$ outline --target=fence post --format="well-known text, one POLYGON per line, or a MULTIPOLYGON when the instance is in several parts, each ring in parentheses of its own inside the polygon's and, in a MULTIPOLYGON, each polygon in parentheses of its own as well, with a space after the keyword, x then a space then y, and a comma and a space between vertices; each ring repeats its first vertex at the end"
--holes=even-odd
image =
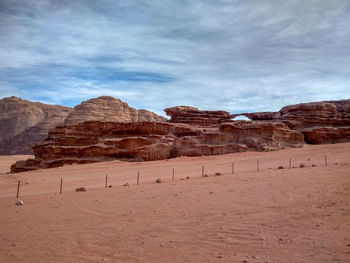
POLYGON ((202 177, 204 177, 204 166, 202 166, 202 177))
POLYGON ((140 172, 138 172, 137 179, 137 185, 139 185, 139 182, 140 172))
POLYGON ((259 171, 259 160, 257 160, 257 171, 259 171))
POLYGON ((107 174, 105 177, 105 188, 107 188, 107 184, 108 176, 107 174))
POLYGON ((18 182, 17 193, 16 198, 20 197, 19 196, 20 184, 20 179, 18 182))
POLYGON ((234 162, 232 162, 232 175, 234 175, 234 162))
POLYGON ((326 167, 328 163, 327 162, 327 156, 325 156, 325 165, 326 167))
POLYGON ((172 174, 172 181, 174 181, 175 169, 173 167, 172 174))
POLYGON ((289 158, 289 168, 291 168, 291 158, 289 158))
POLYGON ((63 178, 61 178, 60 185, 60 194, 62 194, 63 180, 63 178))

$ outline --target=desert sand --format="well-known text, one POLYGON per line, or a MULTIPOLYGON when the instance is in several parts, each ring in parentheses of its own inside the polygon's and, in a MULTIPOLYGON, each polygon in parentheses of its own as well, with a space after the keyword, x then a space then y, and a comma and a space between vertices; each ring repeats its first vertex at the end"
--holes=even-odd
POLYGON ((0 192, 0 262, 270 262, 350 262, 350 143, 342 143, 285 149, 272 152, 250 152, 201 157, 183 157, 161 161, 145 162, 126 162, 116 161, 63 167, 8 175, 9 165, 20 156, 1 157, 0 192), (25 202, 23 206, 15 206, 18 179, 21 183, 19 198, 25 202), (75 192, 75 187, 87 187, 87 192, 75 192), (60 179, 63 178, 63 193, 59 195, 60 179), (104 188, 106 175, 112 187, 104 188), (137 172, 140 172, 140 184, 136 186, 137 172), (156 178, 162 178, 162 184, 155 183, 156 178), (173 168, 175 172, 175 180, 171 181, 173 168), (207 176, 202 177, 202 165, 207 176), (232 162, 234 162, 234 174, 232 174, 232 162), (259 172, 256 166, 259 159, 259 172), (306 167, 300 168, 301 162, 306 167), (327 166, 324 160, 327 155, 327 166))

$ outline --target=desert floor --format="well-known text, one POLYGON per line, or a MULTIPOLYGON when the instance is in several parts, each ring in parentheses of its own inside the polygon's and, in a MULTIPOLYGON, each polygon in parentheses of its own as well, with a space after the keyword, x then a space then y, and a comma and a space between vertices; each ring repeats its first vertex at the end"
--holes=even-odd
POLYGON ((0 262, 270 262, 350 262, 350 143, 339 144, 309 146, 264 153, 251 152, 202 157, 186 157, 154 162, 122 162, 118 161, 81 165, 76 165, 16 174, 6 174, 10 163, 18 157, 0 157, 0 262), (20 199, 24 201, 24 206, 15 206, 17 181, 21 180, 20 199), (75 192, 75 187, 86 186, 87 192, 75 192), (59 195, 60 179, 63 178, 63 193, 59 195), (106 175, 112 187, 104 188, 106 175), (137 172, 140 172, 140 184, 136 185, 137 172), (157 178, 163 179, 161 184, 154 183, 157 178), (175 180, 171 181, 173 168, 175 172, 175 180), (207 176, 202 178, 202 165, 207 176), (234 162, 234 174, 232 174, 232 162, 234 162), (259 172, 256 166, 259 159, 259 172), (306 166, 299 169, 301 163, 306 166), (129 186, 122 185, 129 182, 129 186))

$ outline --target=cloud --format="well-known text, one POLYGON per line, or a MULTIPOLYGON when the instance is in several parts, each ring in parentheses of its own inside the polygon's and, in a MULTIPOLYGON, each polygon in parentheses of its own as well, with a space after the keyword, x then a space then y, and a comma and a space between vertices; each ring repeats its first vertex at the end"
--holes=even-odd
POLYGON ((82 100, 101 95, 111 95, 128 102, 131 106, 161 112, 166 107, 178 105, 190 105, 204 109, 222 109, 234 113, 246 111, 268 111, 277 110, 287 104, 320 100, 350 98, 350 51, 347 46, 350 40, 350 2, 339 0, 330 1, 316 0, 303 1, 299 0, 259 0, 245 1, 241 0, 189 1, 118 1, 104 0, 98 1, 14 0, 10 1, 0 0, 0 98, 11 94, 25 98, 73 106, 82 100))

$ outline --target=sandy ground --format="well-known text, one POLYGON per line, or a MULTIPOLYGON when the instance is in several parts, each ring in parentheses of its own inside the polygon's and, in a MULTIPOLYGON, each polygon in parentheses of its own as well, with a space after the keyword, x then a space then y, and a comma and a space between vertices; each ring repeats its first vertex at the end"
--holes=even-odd
MULTIPOLYGON (((144 163, 130 163, 117 161, 84 165, 75 165, 11 175, 0 173, 0 262, 270 262, 350 262, 350 143, 343 144, 308 146, 265 153, 253 152, 194 158, 187 157, 144 163), (15 206, 17 183, 21 179, 20 199, 24 201, 24 206, 15 206), (87 192, 75 192, 75 187, 86 186, 87 192), (59 194, 60 179, 63 178, 63 194, 59 194), (136 185, 137 172, 140 172, 140 185, 136 185), (108 185, 112 188, 104 188, 106 175, 108 175, 108 185), (203 164, 207 177, 201 178, 203 164), (175 168, 175 180, 172 181, 172 168, 175 168), (164 180, 161 184, 154 183, 157 178, 164 180), (300 163, 305 164, 306 168, 299 168, 300 163), (293 167, 289 170, 289 157, 293 167), (234 175, 232 175, 232 162, 234 162, 234 175), (129 187, 121 186, 128 181, 129 187), (257 171, 257 160, 259 160, 259 171, 257 171), (325 166, 325 154, 328 162, 325 166)), ((5 171, 9 159, 1 157, 1 171, 5 171)))

